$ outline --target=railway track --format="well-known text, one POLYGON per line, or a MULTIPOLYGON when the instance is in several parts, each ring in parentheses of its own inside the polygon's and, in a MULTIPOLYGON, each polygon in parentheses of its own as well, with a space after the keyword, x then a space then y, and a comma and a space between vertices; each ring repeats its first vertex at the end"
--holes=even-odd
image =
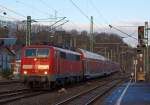
POLYGON ((98 99, 103 96, 113 88, 115 87, 120 83, 121 83, 122 80, 118 79, 120 80, 112 80, 106 81, 102 84, 94 87, 86 91, 82 92, 78 94, 68 98, 60 102, 53 104, 56 105, 90 105, 98 99))
POLYGON ((22 83, 22 81, 18 80, 11 80, 7 81, 0 81, 0 85, 6 85, 16 83, 22 83))
POLYGON ((10 91, 6 91, 0 92, 0 105, 5 104, 9 102, 15 101, 23 98, 26 98, 38 95, 44 93, 43 91, 33 91, 29 89, 20 89, 18 90, 10 91))

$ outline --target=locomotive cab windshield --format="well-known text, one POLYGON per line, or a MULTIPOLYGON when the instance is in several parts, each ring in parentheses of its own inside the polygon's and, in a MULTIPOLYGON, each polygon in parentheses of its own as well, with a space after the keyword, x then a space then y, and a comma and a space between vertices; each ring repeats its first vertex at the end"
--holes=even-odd
POLYGON ((48 48, 28 48, 30 49, 26 49, 25 53, 25 57, 40 57, 40 58, 44 57, 48 57, 50 52, 48 48))

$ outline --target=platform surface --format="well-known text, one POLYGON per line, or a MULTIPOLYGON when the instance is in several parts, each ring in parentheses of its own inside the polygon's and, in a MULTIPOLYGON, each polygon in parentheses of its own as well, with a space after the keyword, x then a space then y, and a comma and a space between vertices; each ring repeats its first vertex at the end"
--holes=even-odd
POLYGON ((105 99, 104 104, 105 105, 150 105, 150 82, 139 82, 135 83, 130 81, 127 81, 127 82, 120 86, 112 92, 112 94, 105 99))

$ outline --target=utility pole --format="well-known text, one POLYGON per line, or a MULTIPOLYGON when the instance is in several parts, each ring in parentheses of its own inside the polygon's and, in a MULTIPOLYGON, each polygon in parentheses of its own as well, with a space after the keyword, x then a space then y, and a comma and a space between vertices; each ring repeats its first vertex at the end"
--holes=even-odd
POLYGON ((105 57, 107 57, 107 54, 106 56, 107 52, 107 48, 105 46, 105 57))
POLYGON ((73 47, 76 48, 76 44, 77 40, 76 37, 73 37, 73 47))
MULTIPOLYGON (((117 45, 117 50, 116 54, 119 55, 119 45, 117 45)), ((118 62, 120 61, 119 58, 120 60, 119 56, 116 56, 116 62, 120 63, 118 62)))
POLYGON ((111 57, 110 57, 113 62, 113 53, 112 48, 110 51, 111 57))
POLYGON ((107 57, 110 61, 110 53, 108 51, 107 56, 107 57))
POLYGON ((148 22, 145 22, 145 42, 146 46, 145 50, 146 52, 145 53, 146 57, 145 55, 146 67, 146 72, 148 76, 149 72, 149 56, 148 52, 149 54, 148 47, 148 22))
POLYGON ((31 44, 31 16, 27 16, 27 27, 26 40, 26 46, 27 46, 31 44))
POLYGON ((137 59, 133 59, 134 69, 134 77, 136 83, 137 77, 137 59))
POLYGON ((93 52, 94 48, 94 43, 93 38, 94 40, 93 33, 93 16, 91 16, 90 29, 90 51, 93 52))

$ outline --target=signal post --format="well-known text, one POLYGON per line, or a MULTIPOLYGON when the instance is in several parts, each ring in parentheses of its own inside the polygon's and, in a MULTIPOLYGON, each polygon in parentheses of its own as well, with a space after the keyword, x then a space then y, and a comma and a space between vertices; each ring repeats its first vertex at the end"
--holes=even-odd
POLYGON ((138 78, 136 78, 138 82, 139 81, 145 81, 146 74, 145 63, 146 65, 145 61, 145 57, 146 59, 145 54, 145 48, 146 46, 144 40, 144 26, 139 26, 138 29, 138 39, 137 54, 136 53, 137 61, 137 68, 136 66, 137 70, 136 69, 137 72, 135 76, 138 78))

